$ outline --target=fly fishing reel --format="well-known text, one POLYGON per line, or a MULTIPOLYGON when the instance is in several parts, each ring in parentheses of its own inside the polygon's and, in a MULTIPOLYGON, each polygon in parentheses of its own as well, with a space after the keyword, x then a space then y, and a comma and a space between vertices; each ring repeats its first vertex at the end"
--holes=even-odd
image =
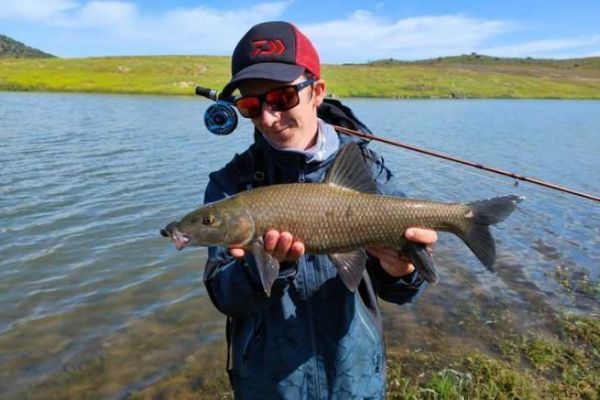
POLYGON ((215 135, 227 135, 231 133, 236 129, 238 122, 238 117, 232 105, 226 102, 220 100, 211 105, 206 109, 204 117, 204 122, 208 130, 215 135))
POLYGON ((221 99, 218 91, 197 86, 196 89, 196 94, 215 101, 215 103, 210 105, 206 110, 204 116, 204 122, 207 129, 213 134, 222 136, 230 134, 236 129, 238 122, 238 116, 232 104, 231 98, 225 99, 221 99))

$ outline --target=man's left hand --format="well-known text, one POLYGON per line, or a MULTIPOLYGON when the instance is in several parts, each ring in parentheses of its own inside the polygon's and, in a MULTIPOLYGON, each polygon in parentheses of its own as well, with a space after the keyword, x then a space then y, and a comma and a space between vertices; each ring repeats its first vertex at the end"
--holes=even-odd
MULTIPOLYGON (((416 269, 410 261, 407 255, 404 253, 392 248, 376 247, 369 247, 367 250, 380 261, 381 265, 388 274, 394 277, 402 277, 410 274, 416 269)), ((417 243, 425 244, 430 250, 437 241, 437 235, 436 231, 430 229, 416 228, 409 228, 404 232, 404 237, 408 240, 417 243)))

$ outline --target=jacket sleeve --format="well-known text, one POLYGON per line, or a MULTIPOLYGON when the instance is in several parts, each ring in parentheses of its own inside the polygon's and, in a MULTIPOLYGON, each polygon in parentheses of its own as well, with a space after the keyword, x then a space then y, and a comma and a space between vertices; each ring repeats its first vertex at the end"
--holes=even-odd
MULTIPOLYGON (((398 304, 402 304, 416 300, 417 296, 427 285, 416 271, 404 277, 393 277, 385 271, 376 257, 368 254, 367 264, 367 268, 378 295, 381 299, 398 304)), ((366 150, 366 159, 379 190, 383 194, 402 197, 406 195, 397 188, 397 180, 389 169, 384 164, 383 158, 370 150, 366 150)))
MULTIPOLYGON (((208 257, 204 274, 204 282, 210 297, 216 308, 228 316, 237 316, 255 313, 282 296, 284 292, 297 273, 297 262, 281 263, 279 276, 274 282, 270 298, 266 295, 262 287, 255 261, 251 253, 247 252, 243 260, 233 258, 225 247, 211 246, 208 250, 208 257)), ((233 193, 224 186, 216 183, 213 173, 206 190, 204 204, 219 200, 233 193)))

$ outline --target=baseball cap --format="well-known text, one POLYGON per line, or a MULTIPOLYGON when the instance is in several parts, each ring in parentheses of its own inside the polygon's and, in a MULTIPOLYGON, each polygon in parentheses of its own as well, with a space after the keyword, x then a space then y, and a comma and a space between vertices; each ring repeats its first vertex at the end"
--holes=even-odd
POLYGON ((229 96, 238 86, 242 81, 250 79, 266 79, 284 82, 290 82, 298 78, 305 70, 318 78, 320 77, 320 63, 318 53, 308 38, 291 23, 280 21, 273 21, 258 24, 252 27, 242 38, 238 43, 233 53, 232 60, 232 78, 222 91, 225 96, 229 96))

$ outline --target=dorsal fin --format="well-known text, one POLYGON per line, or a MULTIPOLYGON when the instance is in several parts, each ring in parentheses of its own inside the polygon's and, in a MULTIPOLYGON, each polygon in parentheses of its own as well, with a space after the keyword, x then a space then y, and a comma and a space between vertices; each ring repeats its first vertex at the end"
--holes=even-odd
POLYGON ((326 183, 353 190, 361 192, 379 194, 376 184, 370 174, 360 149, 356 143, 351 142, 340 149, 331 169, 329 171, 325 180, 326 183))

